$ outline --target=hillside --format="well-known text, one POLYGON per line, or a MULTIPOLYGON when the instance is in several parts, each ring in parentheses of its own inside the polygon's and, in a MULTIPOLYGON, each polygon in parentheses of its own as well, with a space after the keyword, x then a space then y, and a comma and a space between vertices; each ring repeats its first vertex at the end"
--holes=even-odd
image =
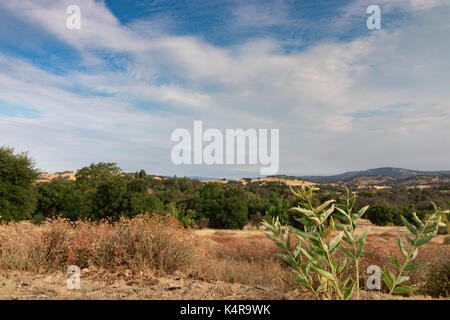
POLYGON ((298 178, 300 179, 325 184, 340 184, 380 186, 385 186, 402 185, 407 187, 418 186, 433 186, 446 183, 450 183, 450 171, 421 171, 389 167, 384 167, 382 168, 369 169, 367 170, 346 172, 341 174, 329 176, 303 176, 298 178))

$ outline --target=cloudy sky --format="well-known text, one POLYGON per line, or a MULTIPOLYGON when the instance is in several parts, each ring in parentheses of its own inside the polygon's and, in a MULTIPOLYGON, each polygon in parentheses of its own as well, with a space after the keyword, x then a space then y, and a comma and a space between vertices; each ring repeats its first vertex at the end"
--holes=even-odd
POLYGON ((258 176, 260 165, 244 166, 172 165, 170 134, 179 127, 193 131, 193 120, 202 120, 205 128, 280 129, 280 174, 333 174, 345 171, 391 166, 422 170, 450 170, 450 0, 385 0, 237 1, 197 0, 165 1, 23 0, 0 2, 0 145, 14 146, 17 151, 28 151, 41 170, 51 172, 78 169, 93 162, 117 162, 124 171, 145 170, 150 173, 162 175, 224 177, 258 176), (380 5, 382 15, 382 30, 368 30, 366 8, 372 4, 380 5), (81 30, 69 30, 66 26, 68 5, 78 5, 81 10, 81 30))

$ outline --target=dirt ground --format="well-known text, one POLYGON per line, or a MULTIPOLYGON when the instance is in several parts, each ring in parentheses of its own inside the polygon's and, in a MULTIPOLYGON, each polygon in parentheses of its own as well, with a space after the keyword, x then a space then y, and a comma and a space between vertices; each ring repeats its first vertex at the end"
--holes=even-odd
POLYGON ((167 300, 172 299, 182 300, 237 299, 288 299, 289 295, 277 290, 246 286, 221 282, 209 282, 174 276, 168 277, 156 277, 149 275, 130 275, 126 272, 110 274, 100 272, 90 275, 83 269, 80 290, 71 290, 66 287, 67 276, 63 272, 48 274, 33 274, 25 272, 1 272, 0 277, 0 299, 5 300, 36 300, 67 299, 82 300, 87 299, 91 300, 106 299, 121 300, 132 299, 136 300, 157 299, 167 300))
MULTIPOLYGON (((280 290, 246 286, 239 284, 232 284, 219 281, 215 282, 192 280, 188 278, 172 276, 173 277, 131 276, 117 273, 102 277, 100 274, 90 275, 83 271, 80 290, 74 290, 68 289, 66 284, 67 280, 66 276, 63 272, 48 274, 33 274, 25 272, 0 272, 0 300, 140 300, 302 300, 306 297, 297 289, 287 292, 280 290)), ((361 293, 362 299, 383 299, 386 295, 379 292, 363 292, 361 293)), ((432 300, 432 297, 419 295, 406 298, 397 296, 390 299, 432 300)))

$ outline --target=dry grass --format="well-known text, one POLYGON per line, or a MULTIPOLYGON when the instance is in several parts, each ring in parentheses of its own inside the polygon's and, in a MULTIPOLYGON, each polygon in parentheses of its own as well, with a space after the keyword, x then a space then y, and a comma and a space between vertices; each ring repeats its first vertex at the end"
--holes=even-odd
MULTIPOLYGON (((307 298, 296 284, 286 264, 274 256, 278 249, 271 240, 264 236, 264 230, 227 231, 223 230, 199 230, 195 232, 184 228, 174 218, 157 216, 151 217, 142 215, 130 220, 124 219, 115 224, 86 222, 72 222, 60 219, 47 222, 40 227, 24 222, 0 226, 0 273, 12 274, 19 272, 26 273, 37 289, 40 280, 33 282, 34 277, 50 277, 56 273, 58 279, 63 279, 68 266, 74 264, 82 268, 82 275, 98 280, 102 283, 108 283, 112 278, 124 282, 125 288, 135 282, 145 288, 156 285, 145 280, 147 275, 158 282, 165 295, 175 287, 191 286, 198 289, 198 296, 207 298, 211 290, 223 291, 221 298, 236 297, 232 290, 238 290, 241 298, 247 298, 251 296, 262 298, 307 298), (164 277, 174 277, 177 284, 163 285, 161 282, 164 277)), ((367 237, 367 243, 361 262, 361 284, 363 289, 368 276, 365 272, 367 266, 374 264, 380 266, 388 265, 394 270, 388 256, 393 255, 401 260, 395 239, 399 230, 388 227, 377 229, 367 237)), ((428 243, 419 250, 417 261, 429 261, 433 264, 439 261, 448 261, 450 253, 447 246, 439 240, 428 243)), ((412 272, 409 284, 421 287, 426 283, 428 276, 428 269, 412 272)), ((149 298, 155 295, 146 291, 149 298)), ((181 293, 175 297, 183 298, 181 293)), ((186 289, 186 296, 191 292, 186 289)), ((18 282, 21 276, 16 276, 18 282)))
POLYGON ((72 222, 62 219, 58 219, 50 221, 40 228, 27 223, 12 224, 1 227, 0 238, 0 269, 40 272, 60 270, 64 270, 70 265, 77 265, 83 268, 89 265, 107 268, 113 268, 124 267, 135 270, 151 269, 168 273, 187 267, 191 262, 193 256, 190 238, 192 234, 184 230, 175 219, 167 217, 150 217, 142 215, 130 220, 124 219, 113 225, 103 222, 98 223, 90 222, 72 222))
POLYGON ((279 251, 272 242, 262 235, 244 237, 229 235, 229 233, 220 233, 215 235, 200 237, 201 243, 198 249, 201 253, 194 270, 194 276, 211 280, 217 280, 232 283, 238 283, 256 287, 287 289, 292 287, 292 277, 285 263, 274 257, 274 253, 279 251))

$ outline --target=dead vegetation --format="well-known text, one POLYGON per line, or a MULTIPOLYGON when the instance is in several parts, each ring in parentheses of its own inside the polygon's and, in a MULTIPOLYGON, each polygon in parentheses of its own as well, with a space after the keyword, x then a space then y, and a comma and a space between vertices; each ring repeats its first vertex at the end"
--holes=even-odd
MULTIPOLYGON (((5 299, 207 299, 310 299, 296 284, 286 264, 274 256, 279 250, 264 234, 264 230, 229 231, 225 230, 192 230, 183 228, 174 218, 139 216, 133 219, 124 219, 113 225, 105 222, 73 222, 59 219, 37 226, 27 222, 15 223, 0 226, 0 298, 5 299), (74 263, 82 269, 82 290, 74 291, 66 288, 66 268, 74 263)), ((395 241, 399 230, 386 227, 375 227, 375 232, 368 236, 368 243, 361 261, 363 269, 372 264, 381 266, 390 264, 388 255, 397 255, 395 241)), ((448 246, 439 239, 424 246, 418 257, 419 261, 429 261, 434 265, 450 260, 448 246)), ((426 268, 427 272, 418 272, 411 275, 411 284, 423 287, 428 283, 428 291, 424 290, 423 294, 435 296, 440 284, 436 280, 436 273, 430 274, 435 268, 426 268)), ((360 282, 364 285, 368 275, 362 273, 360 282)), ((437 268, 440 274, 449 268, 437 268)), ((383 295, 383 289, 375 294, 383 295)), ((373 297, 373 293, 367 293, 367 297, 373 297)))

